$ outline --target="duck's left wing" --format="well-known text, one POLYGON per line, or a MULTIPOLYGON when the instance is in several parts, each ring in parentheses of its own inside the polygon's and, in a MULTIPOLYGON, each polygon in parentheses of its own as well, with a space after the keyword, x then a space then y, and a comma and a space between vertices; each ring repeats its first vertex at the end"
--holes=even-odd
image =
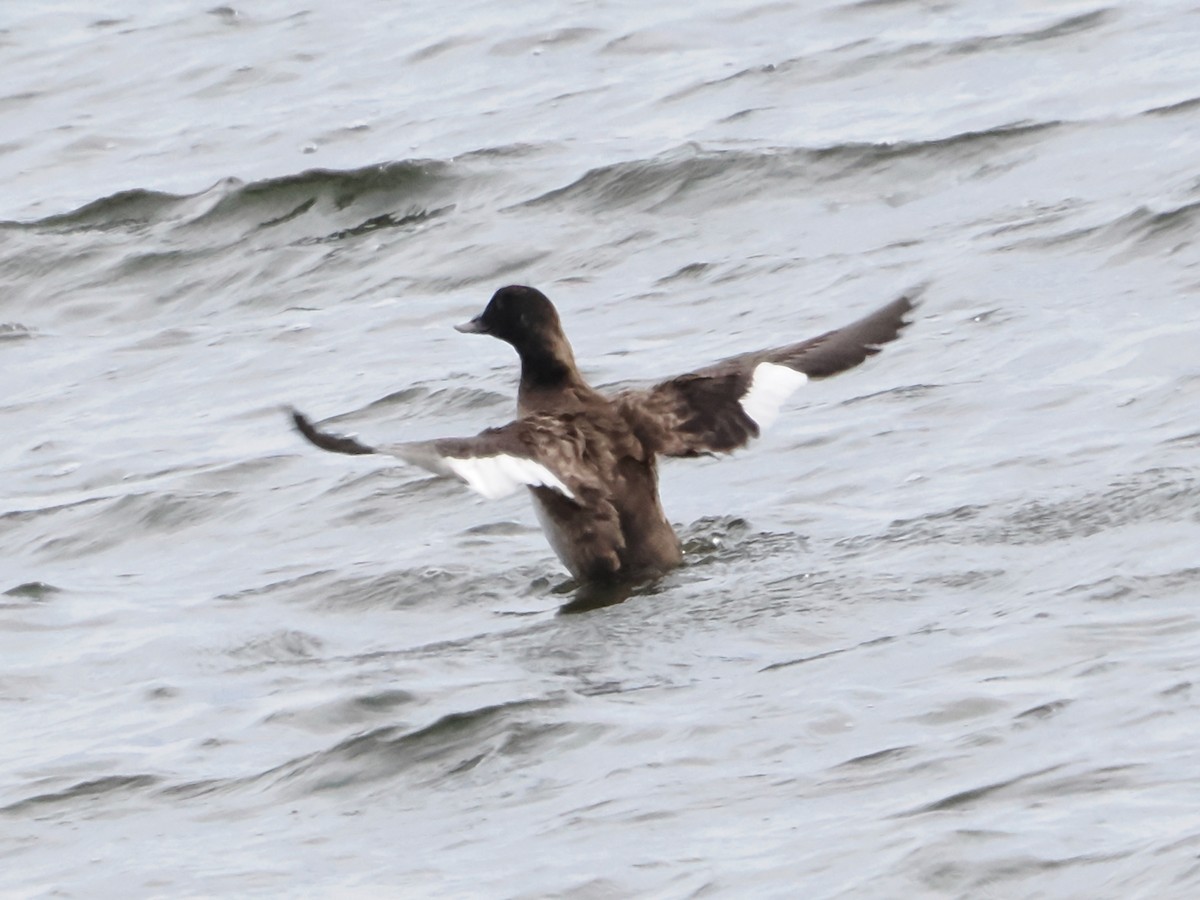
POLYGON ((291 415, 296 429, 311 443, 324 450, 352 455, 373 454, 389 455, 438 475, 456 477, 486 498, 495 499, 512 494, 523 486, 548 488, 575 502, 583 483, 578 476, 573 477, 564 463, 562 448, 549 446, 532 439, 539 423, 525 419, 497 428, 488 429, 473 437, 399 443, 376 446, 365 444, 351 436, 340 435, 318 429, 309 419, 293 409, 291 415))
POLYGON ((775 419, 784 401, 807 380, 828 377, 857 366, 880 350, 882 345, 895 339, 907 323, 904 316, 916 306, 910 297, 901 297, 856 322, 796 344, 732 357, 700 370, 677 377, 647 389, 622 391, 614 399, 642 438, 657 452, 670 456, 690 456, 731 451, 747 444, 775 419))

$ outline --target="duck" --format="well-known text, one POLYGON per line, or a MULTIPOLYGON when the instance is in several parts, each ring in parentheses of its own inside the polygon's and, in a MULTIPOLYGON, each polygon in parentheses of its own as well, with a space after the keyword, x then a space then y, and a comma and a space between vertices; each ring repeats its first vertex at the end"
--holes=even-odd
POLYGON ((797 343, 736 355, 647 387, 626 388, 606 395, 590 385, 580 372, 556 307, 540 290, 523 284, 499 288, 479 315, 455 328, 465 334, 490 336, 511 345, 520 359, 516 420, 469 437, 377 444, 324 430, 295 408, 289 410, 296 430, 315 447, 338 454, 385 454, 440 476, 458 479, 483 497, 494 500, 526 489, 552 550, 579 584, 633 583, 658 578, 684 563, 681 542, 664 512, 658 488, 658 458, 693 458, 728 454, 747 445, 776 419, 785 401, 802 385, 858 366, 900 335, 915 304, 911 296, 902 296, 850 324, 797 343))

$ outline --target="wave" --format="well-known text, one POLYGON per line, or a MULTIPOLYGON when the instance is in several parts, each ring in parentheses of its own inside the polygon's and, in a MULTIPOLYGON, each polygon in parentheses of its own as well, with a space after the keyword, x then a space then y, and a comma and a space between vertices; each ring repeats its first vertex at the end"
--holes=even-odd
MULTIPOLYGON (((1040 43, 1067 38, 1106 26, 1117 17, 1112 9, 1098 9, 1090 12, 1067 16, 1028 30, 1010 30, 945 39, 905 42, 891 41, 885 33, 877 38, 865 37, 807 54, 750 66, 728 75, 684 87, 662 98, 668 103, 738 84, 767 82, 775 92, 787 85, 791 88, 858 77, 868 72, 888 72, 900 68, 922 68, 974 54, 1009 51, 1040 43)), ((913 0, 864 0, 843 8, 843 12, 854 13, 879 7, 907 3, 913 0)))
POLYGON ((269 230, 303 219, 318 219, 324 226, 311 240, 339 240, 381 229, 411 227, 452 211, 453 184, 460 178, 452 163, 433 160, 385 162, 351 170, 314 169, 247 183, 235 178, 224 179, 204 191, 192 194, 176 194, 138 188, 123 191, 95 200, 71 211, 24 223, 4 223, 7 228, 59 233, 121 231, 143 231, 160 226, 196 228, 233 223, 242 231, 269 230))
MULTIPOLYGON (((1200 222, 1200 201, 1194 201, 1169 209, 1156 211, 1144 206, 1140 206, 1105 223, 1075 229, 1057 234, 1026 238, 1005 245, 1004 249, 1041 248, 1066 246, 1080 244, 1088 248, 1119 249, 1125 254, 1171 255, 1181 249, 1191 246, 1197 226, 1200 222)), ((1022 226, 1006 226, 991 232, 994 236, 1022 226)))
POLYGON ((1090 12, 1069 16, 1045 26, 1029 30, 964 39, 948 45, 946 51, 952 54, 964 54, 977 52, 984 50, 1001 49, 1058 39, 1093 30, 1109 23, 1116 17, 1115 11, 1110 9, 1099 9, 1090 12))
POLYGON ((1077 540, 1117 529, 1147 523, 1186 521, 1200 502, 1200 482, 1185 469, 1158 467, 1112 481, 1102 489, 1057 499, 1032 500, 996 516, 994 510, 979 505, 965 505, 911 519, 894 521, 884 533, 844 539, 837 546, 860 553, 880 544, 1006 545, 1015 546, 1077 540))
POLYGON ((559 722, 539 721, 539 711, 560 705, 559 700, 531 699, 503 702, 467 711, 446 714, 426 725, 410 729, 399 726, 383 726, 351 736, 329 748, 279 766, 258 777, 305 794, 344 789, 352 785, 390 779, 412 772, 418 783, 435 783, 468 771, 493 758, 513 757, 517 765, 543 744, 579 727, 559 722))
MULTIPOLYGON (((408 160, 382 163, 349 170, 317 169, 250 182, 227 178, 196 194, 176 194, 141 188, 118 192, 66 212, 27 222, 0 223, 7 230, 62 234, 108 232, 180 232, 179 237, 212 229, 232 229, 231 240, 254 234, 278 234, 290 243, 338 242, 382 230, 417 229, 453 213, 480 179, 505 177, 506 162, 490 159, 513 154, 502 148, 480 151, 450 160, 408 160)), ((845 142, 826 147, 771 147, 763 149, 710 149, 690 144, 654 157, 630 160, 591 169, 567 184, 512 203, 505 210, 577 204, 585 209, 667 208, 696 194, 719 201, 727 191, 730 200, 778 189, 781 181, 798 190, 823 181, 870 176, 902 162, 915 165, 905 177, 938 176, 950 165, 969 165, 1006 148, 1024 146, 1063 126, 1059 121, 1008 123, 992 128, 915 141, 845 142)))
POLYGON ((614 210, 632 206, 653 209, 666 208, 700 191, 728 189, 731 199, 780 189, 779 182, 787 182, 795 189, 825 181, 864 176, 883 171, 900 162, 928 163, 926 173, 932 176, 942 174, 948 164, 970 164, 1001 149, 1037 141, 1064 124, 1057 121, 1031 123, 1013 123, 986 130, 963 132, 945 137, 919 141, 877 142, 849 142, 822 148, 771 148, 763 150, 706 150, 693 145, 650 159, 632 160, 591 169, 576 180, 525 202, 518 206, 570 205, 579 204, 602 210, 614 210))
POLYGON ((36 335, 36 331, 19 323, 0 323, 0 341, 17 340, 21 340, 31 338, 36 335))
MULTIPOLYGON (((15 799, 0 807, 0 814, 11 816, 45 815, 58 806, 74 811, 80 804, 114 803, 133 795, 156 796, 166 800, 186 801, 268 785, 299 794, 318 793, 410 775, 417 784, 432 784, 460 775, 488 761, 504 766, 520 765, 546 744, 579 731, 580 726, 543 719, 542 711, 562 705, 559 699, 527 699, 502 702, 469 710, 445 714, 424 725, 413 727, 390 725, 373 728, 339 740, 336 744, 255 773, 175 783, 152 774, 106 775, 79 781, 65 787, 15 799)), ((358 699, 365 705, 385 712, 412 699, 405 691, 389 691, 367 695, 358 699)))
POLYGON ((72 804, 81 800, 92 802, 97 798, 108 795, 139 792, 158 784, 160 778, 147 774, 137 775, 111 775, 79 782, 62 790, 43 793, 12 802, 0 808, 0 813, 11 814, 24 814, 34 810, 41 811, 48 807, 64 804, 72 804))
POLYGON ((1152 116, 1168 116, 1181 113, 1193 113, 1200 105, 1200 97, 1192 97, 1183 100, 1164 105, 1158 106, 1145 110, 1141 115, 1152 116))
POLYGON ((39 581, 31 581, 18 584, 2 592, 2 596, 17 598, 35 602, 43 601, 55 594, 60 593, 62 589, 52 584, 39 581))

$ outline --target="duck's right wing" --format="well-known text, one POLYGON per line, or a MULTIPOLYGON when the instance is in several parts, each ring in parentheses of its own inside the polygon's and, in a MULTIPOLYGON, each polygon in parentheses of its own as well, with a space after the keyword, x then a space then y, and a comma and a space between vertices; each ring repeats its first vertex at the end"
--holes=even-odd
POLYGON ((916 307, 910 297, 901 297, 853 323, 798 343, 734 356, 694 372, 676 377, 646 389, 622 391, 613 398, 645 442, 657 452, 670 456, 690 456, 731 451, 744 446, 775 419, 784 401, 807 380, 829 377, 859 365, 897 337, 907 322, 904 316, 916 307))
POLYGON ((518 420, 502 427, 488 429, 473 437, 443 439, 372 446, 361 442, 354 437, 319 430, 303 413, 291 410, 293 422, 300 434, 317 447, 328 451, 352 455, 375 454, 390 455, 435 474, 457 478, 488 499, 495 499, 512 494, 523 486, 547 488, 576 503, 581 490, 588 486, 578 467, 570 464, 577 442, 560 432, 555 441, 539 440, 538 436, 552 424, 533 417, 518 420))

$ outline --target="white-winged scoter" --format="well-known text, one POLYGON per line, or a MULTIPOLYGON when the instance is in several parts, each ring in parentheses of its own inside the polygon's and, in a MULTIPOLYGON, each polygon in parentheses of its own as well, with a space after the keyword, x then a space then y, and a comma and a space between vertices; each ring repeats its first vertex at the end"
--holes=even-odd
POLYGON ((681 544, 664 514, 658 494, 656 456, 689 457, 730 452, 745 445, 775 418, 787 397, 808 379, 825 378, 856 366, 898 336, 914 303, 904 296, 851 324, 797 344, 738 355, 645 389, 627 389, 608 397, 589 386, 578 370, 555 307, 540 291, 524 285, 498 289, 481 315, 456 328, 462 332, 491 335, 514 346, 521 362, 517 420, 501 427, 490 428, 473 437, 370 446, 352 438, 320 431, 301 413, 293 411, 294 424, 304 437, 321 449, 348 454, 387 454, 440 475, 457 477, 486 498, 499 498, 527 486, 550 544, 567 569, 580 581, 593 583, 637 581, 658 575, 682 563, 681 544))

